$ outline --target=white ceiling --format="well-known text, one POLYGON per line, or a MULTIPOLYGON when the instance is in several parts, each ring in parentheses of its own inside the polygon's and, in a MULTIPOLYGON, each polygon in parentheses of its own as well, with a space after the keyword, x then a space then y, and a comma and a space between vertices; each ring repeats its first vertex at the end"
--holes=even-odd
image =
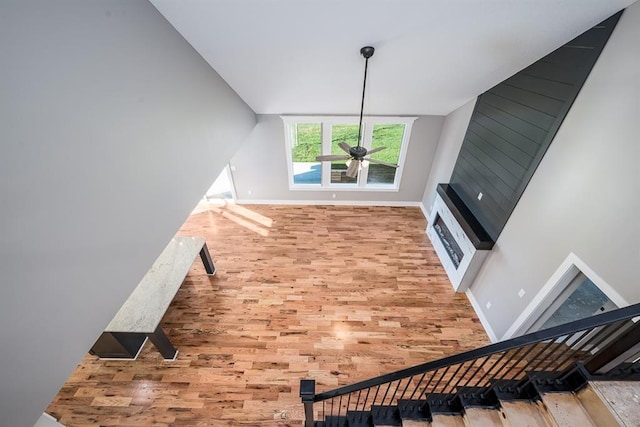
POLYGON ((444 115, 553 50, 636 0, 150 0, 159 11, 232 87, 257 114, 359 114, 364 61, 359 51, 362 46, 371 45, 377 49, 370 61, 365 114, 386 115, 444 115))

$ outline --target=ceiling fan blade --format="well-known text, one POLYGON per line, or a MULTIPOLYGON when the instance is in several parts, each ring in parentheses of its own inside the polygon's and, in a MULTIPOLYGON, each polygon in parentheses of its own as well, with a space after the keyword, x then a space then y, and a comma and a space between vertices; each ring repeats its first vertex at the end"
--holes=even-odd
POLYGON ((336 161, 347 160, 351 158, 350 156, 342 155, 323 155, 319 156, 316 156, 316 161, 336 161))
POLYGON ((377 147, 367 151, 367 155, 378 152, 382 150, 386 149, 386 147, 377 147))
POLYGON ((351 178, 355 178, 357 175, 360 165, 360 161, 354 160, 352 160, 349 164, 347 169, 346 176, 351 178))
POLYGON ((339 147, 345 151, 345 152, 350 153, 350 146, 345 142, 339 142, 338 145, 339 147))
POLYGON ((365 158, 364 160, 366 160, 370 162, 371 163, 378 164, 391 167, 397 168, 398 166, 397 164, 381 161, 369 158, 365 158))

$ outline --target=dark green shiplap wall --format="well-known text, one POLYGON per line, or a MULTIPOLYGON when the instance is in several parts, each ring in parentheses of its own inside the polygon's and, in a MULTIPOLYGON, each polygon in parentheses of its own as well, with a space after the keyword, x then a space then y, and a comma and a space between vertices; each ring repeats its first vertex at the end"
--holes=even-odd
POLYGON ((478 99, 449 183, 476 218, 494 240, 498 237, 581 88, 615 26, 622 12, 621 11, 483 94, 478 99), (478 200, 478 194, 482 192, 482 199, 478 200))

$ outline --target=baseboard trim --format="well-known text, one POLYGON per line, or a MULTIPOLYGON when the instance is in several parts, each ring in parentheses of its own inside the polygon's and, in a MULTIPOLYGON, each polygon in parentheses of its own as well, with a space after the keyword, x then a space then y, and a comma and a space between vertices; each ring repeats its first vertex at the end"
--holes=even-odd
POLYGON ((420 201, 419 206, 425 218, 425 220, 428 220, 430 216, 430 213, 429 213, 424 205, 425 204, 421 202, 420 201))
POLYGON ((482 325, 490 339, 493 344, 499 341, 497 336, 491 327, 488 320, 484 314, 480 305, 470 289, 468 289, 465 293, 467 297, 478 317, 482 325))
POLYGON ((283 205, 327 205, 362 206, 378 206, 401 207, 420 207, 422 202, 404 201, 379 201, 329 200, 275 200, 253 199, 236 199, 235 203, 240 205, 245 204, 260 204, 283 205))

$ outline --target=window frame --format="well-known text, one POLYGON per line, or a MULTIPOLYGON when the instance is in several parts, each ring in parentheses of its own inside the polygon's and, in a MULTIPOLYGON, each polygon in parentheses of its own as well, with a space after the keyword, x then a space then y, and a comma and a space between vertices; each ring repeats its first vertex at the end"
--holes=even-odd
POLYGON ((399 191, 413 124, 418 116, 363 116, 363 134, 362 145, 369 150, 373 139, 373 129, 376 124, 403 124, 405 128, 401 144, 397 168, 393 184, 367 184, 368 168, 361 170, 355 183, 331 183, 331 162, 321 162, 321 181, 317 184, 294 184, 293 165, 293 137, 292 126, 302 123, 319 123, 321 127, 321 154, 331 154, 332 142, 332 125, 358 125, 360 116, 282 115, 284 128, 289 191, 386 191, 395 192, 399 191))

